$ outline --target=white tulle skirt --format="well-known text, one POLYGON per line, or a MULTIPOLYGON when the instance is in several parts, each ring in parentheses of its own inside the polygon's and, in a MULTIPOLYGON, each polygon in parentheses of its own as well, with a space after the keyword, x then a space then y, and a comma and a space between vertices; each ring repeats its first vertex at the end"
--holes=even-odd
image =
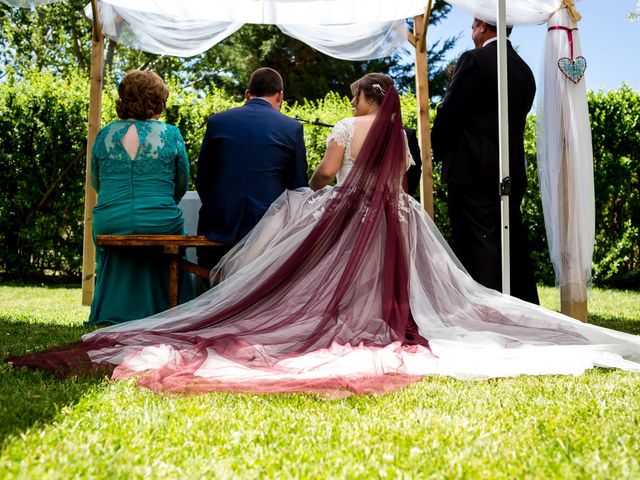
MULTIPOLYGON (((428 346, 406 344, 397 340, 381 317, 379 275, 382 265, 383 230, 374 232, 380 241, 373 241, 346 297, 340 315, 318 329, 329 294, 304 307, 304 314, 279 326, 282 318, 288 318, 322 286, 330 293, 341 273, 340 257, 349 251, 348 231, 315 267, 312 284, 308 276, 295 283, 268 306, 238 315, 234 321, 203 327, 202 319, 233 304, 263 278, 267 278, 312 232, 328 201, 340 196, 340 187, 328 187, 316 192, 306 189, 285 192, 271 207, 257 227, 223 259, 211 277, 221 282, 197 299, 152 317, 105 328, 84 337, 85 342, 99 335, 122 335, 120 344, 87 352, 93 362, 115 364, 114 378, 141 377, 146 385, 157 390, 230 390, 264 392, 340 389, 367 392, 387 391, 429 375, 444 375, 465 379, 550 374, 579 374, 595 366, 640 371, 640 337, 588 324, 478 285, 465 271, 419 203, 404 194, 399 204, 409 251, 409 299, 411 315, 428 346), (177 324, 181 334, 163 335, 165 330, 174 332, 177 324), (307 344, 312 334, 314 344, 307 344)), ((366 221, 366 208, 361 221, 366 221)))

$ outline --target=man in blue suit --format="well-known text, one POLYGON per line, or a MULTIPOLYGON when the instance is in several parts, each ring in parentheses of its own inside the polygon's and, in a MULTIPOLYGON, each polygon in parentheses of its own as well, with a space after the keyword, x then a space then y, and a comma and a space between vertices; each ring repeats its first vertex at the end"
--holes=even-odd
POLYGON ((206 132, 199 157, 196 185, 202 204, 199 215, 198 234, 205 235, 208 239, 229 244, 223 247, 198 248, 198 262, 210 270, 233 245, 244 237, 258 222, 274 200, 286 190, 308 186, 306 154, 301 123, 280 113, 283 97, 283 82, 279 72, 269 68, 260 68, 251 75, 249 86, 245 93, 246 102, 243 106, 215 114, 208 119, 206 132))

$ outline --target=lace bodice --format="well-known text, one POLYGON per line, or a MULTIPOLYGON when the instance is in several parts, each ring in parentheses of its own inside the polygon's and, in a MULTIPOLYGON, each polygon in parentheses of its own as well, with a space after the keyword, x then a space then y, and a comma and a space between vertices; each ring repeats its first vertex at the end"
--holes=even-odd
MULTIPOLYGON (((344 151, 341 168, 336 175, 336 180, 338 185, 342 184, 353 167, 355 160, 351 148, 354 136, 356 117, 347 117, 337 122, 326 141, 327 145, 332 141, 343 147, 344 151)), ((415 163, 409 151, 407 138, 405 133, 405 141, 407 145, 406 149, 408 157, 407 162, 407 168, 415 163)))
POLYGON ((188 182, 189 164, 184 142, 179 130, 174 126, 155 120, 121 120, 109 124, 98 133, 92 149, 91 162, 91 180, 96 191, 100 192, 106 182, 121 187, 124 182, 131 188, 117 188, 121 195, 134 195, 137 190, 154 190, 156 195, 165 191, 177 201, 185 194, 188 182), (139 141, 139 147, 133 158, 127 151, 121 142, 131 125, 135 125, 139 141))

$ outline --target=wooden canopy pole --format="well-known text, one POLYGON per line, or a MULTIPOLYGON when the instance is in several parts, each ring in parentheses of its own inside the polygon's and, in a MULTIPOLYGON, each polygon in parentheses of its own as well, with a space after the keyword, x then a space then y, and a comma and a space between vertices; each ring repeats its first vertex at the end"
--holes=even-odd
POLYGON ((428 72, 428 64, 426 44, 426 35, 433 1, 429 1, 424 15, 414 17, 414 32, 409 37, 415 48, 416 91, 418 106, 418 135, 421 149, 422 165, 422 172, 420 184, 420 197, 422 206, 433 219, 434 217, 431 142, 430 137, 430 106, 428 72))
MULTIPOLYGON (((562 226, 560 232, 561 264, 562 275, 560 276, 561 282, 563 277, 568 280, 572 280, 576 277, 575 272, 576 268, 575 251, 575 245, 571 245, 570 224, 569 220, 572 216, 572 212, 570 206, 572 204, 570 192, 571 188, 569 184, 568 172, 569 168, 569 157, 567 141, 565 139, 563 151, 563 159, 561 169, 562 188, 561 189, 562 226)), ((561 313, 567 315, 584 322, 588 322, 588 295, 586 282, 580 283, 567 281, 566 283, 560 285, 561 313)))
POLYGON ((82 291, 82 305, 91 305, 94 289, 96 256, 92 233, 93 211, 97 199, 97 195, 91 184, 91 150, 101 122, 101 111, 103 80, 103 62, 104 40, 99 19, 99 11, 97 5, 97 0, 91 0, 93 20, 92 35, 92 55, 90 77, 90 100, 89 107, 86 164, 83 246, 82 291))

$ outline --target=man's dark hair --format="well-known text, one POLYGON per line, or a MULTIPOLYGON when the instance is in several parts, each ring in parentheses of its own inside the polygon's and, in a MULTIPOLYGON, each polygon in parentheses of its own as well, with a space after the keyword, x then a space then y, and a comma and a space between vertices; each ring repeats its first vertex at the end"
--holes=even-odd
POLYGON ((276 70, 266 67, 262 67, 253 72, 250 78, 248 90, 251 96, 256 97, 267 97, 283 91, 283 81, 281 75, 276 70))
MULTIPOLYGON (((484 23, 488 26, 486 27, 493 32, 497 32, 497 26, 491 24, 487 22, 484 23)), ((513 26, 507 26, 506 31, 507 38, 509 36, 510 36, 513 29, 513 26)))

